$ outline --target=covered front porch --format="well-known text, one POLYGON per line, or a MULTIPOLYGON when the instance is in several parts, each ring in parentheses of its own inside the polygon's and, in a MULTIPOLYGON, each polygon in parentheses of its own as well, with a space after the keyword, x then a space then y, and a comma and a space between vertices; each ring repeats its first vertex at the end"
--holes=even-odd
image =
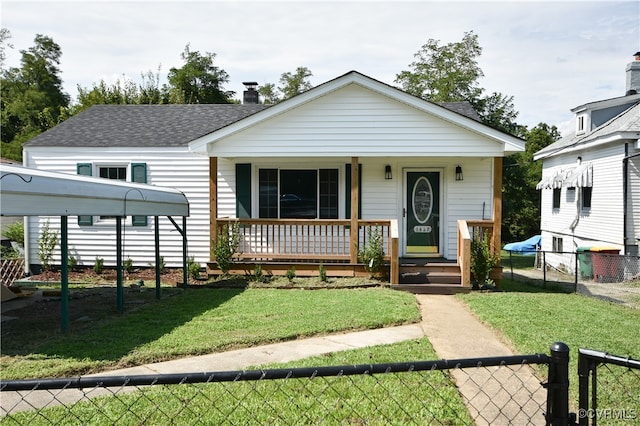
MULTIPOLYGON (((471 239, 475 236, 487 234, 496 248, 493 220, 458 221, 458 254, 455 260, 436 258, 408 258, 400 256, 398 226, 397 220, 356 220, 354 226, 350 220, 311 220, 295 219, 287 220, 218 218, 216 222, 217 236, 226 235, 228 227, 236 227, 239 233, 237 253, 229 273, 242 275, 253 274, 258 264, 265 274, 284 275, 293 267, 297 276, 318 276, 321 264, 329 277, 366 277, 370 274, 358 254, 369 242, 372 231, 379 232, 382 236, 385 266, 382 273, 394 287, 416 292, 424 292, 437 289, 441 292, 453 291, 455 287, 471 289, 471 239)), ((213 256, 206 269, 210 275, 219 275, 221 272, 213 256)))

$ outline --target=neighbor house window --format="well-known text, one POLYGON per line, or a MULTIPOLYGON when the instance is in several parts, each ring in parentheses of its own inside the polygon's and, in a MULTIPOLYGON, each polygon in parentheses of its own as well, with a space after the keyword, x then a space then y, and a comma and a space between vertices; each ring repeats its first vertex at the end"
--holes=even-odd
POLYGON ((581 207, 583 210, 587 210, 591 208, 592 192, 592 187, 582 187, 581 190, 581 207))
POLYGON ((555 252, 563 252, 563 238, 561 237, 554 237, 556 236, 552 237, 552 250, 555 252))
POLYGON ((558 209, 560 208, 561 196, 561 189, 559 188, 554 188, 553 191, 553 203, 552 208, 554 209, 558 209))
MULTIPOLYGON (((98 168, 99 177, 108 179, 126 181, 127 179, 127 167, 106 166, 102 166, 98 168)), ((100 216, 100 219, 115 219, 115 216, 100 216)))
POLYGON ((585 117, 583 116, 579 116, 577 119, 577 132, 580 133, 585 131, 585 117))
POLYGON ((318 218, 331 219, 338 217, 338 169, 298 170, 259 169, 259 218, 289 218, 312 219, 318 218))

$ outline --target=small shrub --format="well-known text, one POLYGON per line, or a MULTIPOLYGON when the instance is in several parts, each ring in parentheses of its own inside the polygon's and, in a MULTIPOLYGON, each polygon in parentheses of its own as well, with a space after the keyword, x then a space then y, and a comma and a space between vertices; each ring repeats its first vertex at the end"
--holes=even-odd
POLYGON ((24 247, 24 223, 21 221, 12 224, 7 227, 3 233, 6 238, 17 243, 22 247, 24 247))
POLYGON ((195 261, 195 260, 193 256, 188 258, 187 265, 187 270, 190 277, 194 280, 196 280, 200 278, 200 273, 201 265, 195 261))
POLYGON ((493 254, 491 251, 491 247, 488 233, 484 232, 481 236, 473 238, 471 241, 471 272, 474 278, 473 289, 478 289, 484 285, 490 285, 494 283, 489 279, 489 275, 492 269, 499 264, 500 258, 498 254, 493 254))
POLYGON ((42 228, 41 235, 38 241, 38 252, 40 263, 44 271, 48 271, 51 267, 51 263, 53 256, 53 252, 57 243, 58 237, 58 231, 51 231, 49 221, 47 220, 42 228))
POLYGON ((381 230, 377 228, 369 228, 368 233, 368 238, 364 248, 360 251, 358 256, 361 262, 365 265, 365 269, 369 272, 371 278, 378 278, 383 271, 385 266, 384 257, 385 256, 383 244, 383 238, 381 230))
POLYGON ((133 268, 133 263, 132 259, 128 257, 123 263, 123 268, 126 273, 129 274, 132 272, 133 268))
POLYGON ((295 268, 293 267, 292 267, 286 271, 286 277, 290 283, 292 283, 296 276, 295 268))
POLYGON ((100 274, 104 271, 104 259, 96 256, 95 261, 93 268, 94 272, 99 275, 100 274))
POLYGON ((217 235, 217 240, 212 244, 213 248, 212 250, 215 260, 223 275, 227 275, 230 268, 233 263, 233 258, 237 251, 239 246, 239 225, 237 222, 233 223, 230 222, 224 225, 217 235))
POLYGON ((75 270, 77 266, 77 260, 74 256, 70 256, 68 259, 68 269, 71 271, 75 270))
POLYGON ((325 268, 323 264, 321 263, 319 266, 319 275, 321 282, 326 282, 328 281, 326 268, 325 268))
MULTIPOLYGON (((166 269, 166 265, 163 256, 160 256, 159 261, 159 266, 160 274, 161 274, 165 273, 166 269)), ((154 268, 155 270, 155 265, 152 263, 148 263, 149 267, 154 268)))
POLYGON ((261 264, 257 264, 256 266, 255 264, 254 272, 252 278, 253 281, 262 283, 266 282, 266 277, 262 269, 262 265, 261 264))

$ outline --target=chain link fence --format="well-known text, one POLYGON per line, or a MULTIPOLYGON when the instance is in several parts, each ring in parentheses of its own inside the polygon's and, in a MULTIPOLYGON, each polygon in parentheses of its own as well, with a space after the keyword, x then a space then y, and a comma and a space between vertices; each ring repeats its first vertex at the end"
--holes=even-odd
POLYGON ((578 422, 579 426, 600 425, 640 424, 640 361, 591 350, 579 349, 578 368, 580 394, 579 399, 578 422))
POLYGON ((538 251, 522 254, 508 253, 503 265, 504 269, 504 276, 514 278, 521 276, 545 286, 553 285, 585 295, 627 305, 636 308, 640 308, 640 256, 622 255, 604 251, 596 252, 583 250, 575 252, 560 252, 538 251))
POLYGON ((47 425, 51 424, 134 425, 146 424, 207 425, 267 424, 288 425, 310 424, 345 425, 490 425, 503 424, 538 425, 545 423, 546 392, 531 365, 548 363, 550 358, 542 353, 528 356, 428 361, 405 363, 200 373, 175 375, 153 375, 122 377, 92 377, 11 381, 0 382, 2 402, 2 425, 47 425))

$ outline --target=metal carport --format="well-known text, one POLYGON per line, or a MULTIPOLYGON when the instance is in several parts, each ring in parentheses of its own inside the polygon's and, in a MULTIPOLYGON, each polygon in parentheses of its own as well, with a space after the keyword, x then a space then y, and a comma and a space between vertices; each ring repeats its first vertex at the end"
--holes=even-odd
POLYGON ((0 167, 0 216, 61 216, 60 244, 61 248, 61 321, 62 331, 67 331, 69 327, 68 296, 68 217, 79 215, 99 215, 116 217, 117 285, 117 307, 120 312, 124 311, 123 288, 122 242, 122 218, 132 215, 155 216, 154 224, 156 264, 156 296, 160 297, 160 262, 158 216, 167 216, 183 237, 183 284, 187 283, 186 257, 187 253, 186 226, 186 219, 189 215, 189 204, 184 194, 176 189, 76 175, 57 173, 3 164, 0 167), (182 230, 171 216, 182 216, 182 230))

